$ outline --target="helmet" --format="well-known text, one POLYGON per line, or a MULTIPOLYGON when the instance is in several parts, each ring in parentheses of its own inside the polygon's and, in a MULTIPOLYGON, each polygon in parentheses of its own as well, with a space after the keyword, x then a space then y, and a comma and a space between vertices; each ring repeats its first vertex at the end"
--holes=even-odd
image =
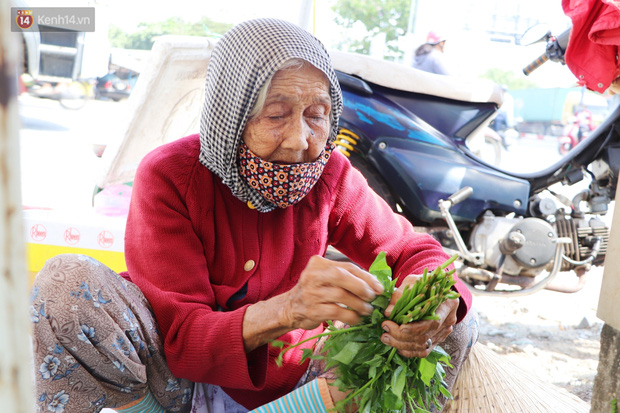
POLYGON ((446 40, 443 36, 434 31, 429 31, 427 35, 426 42, 426 43, 434 45, 438 44, 446 40))

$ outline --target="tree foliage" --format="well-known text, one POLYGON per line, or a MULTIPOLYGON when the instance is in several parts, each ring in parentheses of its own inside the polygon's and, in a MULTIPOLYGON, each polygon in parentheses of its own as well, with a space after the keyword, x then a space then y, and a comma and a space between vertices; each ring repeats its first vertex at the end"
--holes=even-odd
POLYGON ((483 78, 488 79, 494 82, 499 85, 506 85, 508 88, 508 90, 528 89, 537 87, 536 83, 530 80, 516 74, 512 71, 508 70, 504 70, 496 68, 493 68, 486 71, 482 76, 483 78))
POLYGON ((381 33, 385 33, 387 46, 392 56, 397 56, 402 54, 397 45, 397 40, 406 33, 409 19, 410 5, 410 0, 336 0, 332 8, 337 13, 336 22, 344 27, 351 28, 356 22, 362 22, 369 34, 361 39, 351 41, 347 44, 340 44, 345 50, 364 54, 368 54, 372 38, 381 33))
POLYGON ((166 35, 180 35, 218 37, 229 29, 234 25, 224 23, 216 22, 206 17, 204 17, 197 22, 191 23, 185 21, 178 17, 172 17, 164 21, 147 23, 143 22, 138 24, 138 31, 131 33, 127 33, 117 26, 111 25, 109 31, 109 37, 112 47, 128 49, 135 49, 150 50, 157 36, 166 35))

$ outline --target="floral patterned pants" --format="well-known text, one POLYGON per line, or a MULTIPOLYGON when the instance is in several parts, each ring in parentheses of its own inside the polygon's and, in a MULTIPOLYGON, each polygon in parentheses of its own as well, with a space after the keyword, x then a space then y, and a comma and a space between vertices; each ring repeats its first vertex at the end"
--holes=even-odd
POLYGON ((99 412, 105 407, 113 408, 125 405, 144 396, 149 390, 168 412, 188 412, 191 407, 193 383, 176 378, 171 374, 165 361, 160 334, 149 304, 139 289, 99 262, 86 256, 66 254, 50 259, 35 279, 31 295, 31 318, 33 325, 33 351, 37 410, 43 412, 99 412))

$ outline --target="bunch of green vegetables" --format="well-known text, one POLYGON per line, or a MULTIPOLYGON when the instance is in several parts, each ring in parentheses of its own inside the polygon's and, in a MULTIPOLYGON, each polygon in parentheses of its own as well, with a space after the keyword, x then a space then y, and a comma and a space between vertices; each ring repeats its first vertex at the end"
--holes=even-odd
POLYGON ((392 280, 392 272, 386 261, 386 252, 381 252, 368 270, 384 285, 384 293, 371 302, 374 309, 371 315, 363 318, 361 324, 338 330, 331 321, 325 332, 295 345, 284 348, 285 343, 273 340, 272 345, 283 348, 276 362, 280 365, 285 352, 310 340, 329 335, 324 345, 322 355, 313 355, 311 349, 304 349, 302 362, 308 358, 325 360, 326 368, 335 368, 338 378, 334 384, 342 391, 349 392, 348 397, 336 404, 337 411, 346 411, 347 407, 355 405, 360 412, 405 412, 407 405, 412 413, 428 413, 432 406, 439 406, 439 395, 451 398, 444 381, 445 374, 444 366, 449 366, 450 356, 437 345, 426 358, 407 358, 399 355, 396 348, 384 344, 380 338, 384 332, 380 324, 387 319, 400 324, 423 320, 438 319, 434 312, 445 300, 458 298, 459 294, 450 288, 455 284, 452 275, 453 271, 443 271, 457 258, 456 254, 430 274, 426 269, 421 278, 412 286, 406 286, 389 318, 385 318, 384 312, 395 289, 396 280, 392 280))

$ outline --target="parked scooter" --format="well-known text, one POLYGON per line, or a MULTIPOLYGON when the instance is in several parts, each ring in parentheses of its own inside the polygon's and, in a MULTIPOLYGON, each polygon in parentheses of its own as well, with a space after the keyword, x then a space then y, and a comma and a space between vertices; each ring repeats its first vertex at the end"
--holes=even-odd
POLYGON ((596 128, 593 121, 591 112, 586 109, 582 109, 573 116, 568 119, 568 123, 564 127, 562 136, 559 137, 558 142, 558 150, 561 155, 566 155, 571 150, 593 131, 596 128))
POLYGON ((53 81, 41 80, 36 80, 32 78, 27 74, 23 74, 20 78, 20 88, 22 92, 26 92, 32 96, 46 99, 57 100, 63 108, 74 110, 82 109, 89 100, 93 99, 95 95, 95 85, 96 81, 93 79, 81 79, 73 80, 69 78, 54 78, 53 81))
MULTIPOLYGON (((501 91, 497 85, 478 80, 466 85, 463 80, 418 71, 412 68, 363 56, 334 52, 332 56, 343 92, 344 108, 337 144, 368 180, 369 184, 393 209, 406 217, 421 231, 428 232, 438 239, 449 254, 458 253, 457 269, 459 277, 477 294, 524 295, 544 289, 574 293, 582 288, 588 270, 604 262, 610 230, 601 219, 614 197, 620 159, 620 108, 616 110, 578 146, 558 162, 537 173, 517 173, 501 170, 476 156, 467 143, 480 136, 493 118, 501 102, 501 91), (583 185, 588 181, 588 186, 570 200, 554 188, 559 185, 583 185), (560 283, 558 273, 572 271, 578 276, 560 283)), ((566 32, 557 38, 549 35, 545 52, 529 70, 545 61, 562 58, 566 45, 557 41, 569 38, 566 32)))

